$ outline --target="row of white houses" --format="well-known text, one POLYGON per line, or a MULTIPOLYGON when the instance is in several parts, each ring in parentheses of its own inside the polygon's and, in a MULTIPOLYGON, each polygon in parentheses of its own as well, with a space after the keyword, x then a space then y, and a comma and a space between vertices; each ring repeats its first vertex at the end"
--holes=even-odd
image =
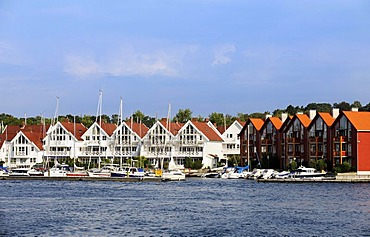
POLYGON ((245 124, 236 120, 230 127, 217 127, 209 121, 199 122, 194 119, 184 124, 171 122, 166 119, 158 120, 150 129, 141 123, 130 122, 123 122, 119 125, 96 122, 88 128, 82 124, 68 121, 59 121, 51 126, 40 125, 6 126, 3 130, 0 137, 0 161, 4 162, 6 166, 16 167, 21 166, 32 166, 37 163, 54 160, 75 159, 82 163, 100 164, 101 160, 108 160, 112 161, 118 159, 126 160, 138 156, 144 156, 153 167, 159 167, 161 162, 168 162, 172 157, 177 165, 183 165, 185 158, 190 158, 194 161, 200 160, 204 167, 216 167, 218 162, 226 162, 228 157, 240 155, 240 143, 238 135, 245 124))

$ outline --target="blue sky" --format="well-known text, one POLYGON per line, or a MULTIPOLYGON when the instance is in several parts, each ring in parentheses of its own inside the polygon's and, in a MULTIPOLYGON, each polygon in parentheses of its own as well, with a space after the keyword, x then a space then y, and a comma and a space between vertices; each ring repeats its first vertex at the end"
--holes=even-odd
POLYGON ((369 103, 370 73, 370 1, 320 1, 310 0, 304 1, 222 0, 100 1, 89 0, 83 1, 0 1, 0 112, 9 113, 17 117, 38 115, 53 116, 56 104, 56 96, 60 98, 59 114, 96 115, 99 91, 103 89, 103 113, 110 115, 118 112, 121 96, 124 102, 124 117, 137 110, 149 116, 166 117, 169 102, 172 106, 172 116, 180 109, 190 108, 195 116, 200 115, 205 117, 214 112, 230 114, 272 111, 278 108, 286 108, 289 104, 306 105, 311 102, 326 102, 330 103, 359 100, 364 105, 369 103))

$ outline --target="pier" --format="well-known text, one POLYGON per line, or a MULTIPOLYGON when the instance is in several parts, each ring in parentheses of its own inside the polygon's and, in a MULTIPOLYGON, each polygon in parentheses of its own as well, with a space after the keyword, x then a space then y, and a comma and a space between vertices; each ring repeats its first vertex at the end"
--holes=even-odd
POLYGON ((163 178, 159 177, 155 177, 133 178, 129 178, 101 177, 91 177, 87 176, 79 177, 59 177, 37 176, 2 176, 4 177, 0 177, 0 180, 20 180, 24 181, 33 180, 54 181, 102 181, 123 182, 161 182, 163 178))

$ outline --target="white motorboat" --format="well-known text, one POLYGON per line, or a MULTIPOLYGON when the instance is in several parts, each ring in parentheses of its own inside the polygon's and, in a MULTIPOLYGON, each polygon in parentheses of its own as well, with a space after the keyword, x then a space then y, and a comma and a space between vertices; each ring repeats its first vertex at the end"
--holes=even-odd
POLYGON ((93 169, 89 171, 88 172, 89 177, 111 177, 111 173, 112 171, 116 171, 118 169, 117 166, 113 165, 106 165, 99 169, 93 169))
POLYGON ((29 176, 29 168, 15 168, 10 170, 12 171, 10 173, 9 171, 9 176, 29 176))
POLYGON ((9 172, 8 172, 7 168, 1 166, 0 169, 0 177, 9 176, 9 172))
POLYGON ((326 172, 317 172, 315 168, 309 168, 302 166, 300 166, 296 171, 292 172, 289 176, 291 178, 299 179, 308 178, 314 179, 323 178, 326 174, 326 172))
POLYGON ((282 171, 278 173, 277 173, 274 178, 277 179, 284 179, 289 178, 290 172, 288 171, 282 171))
POLYGON ((70 167, 66 164, 61 164, 57 163, 59 164, 55 164, 49 171, 44 173, 44 176, 51 177, 67 177, 67 174, 71 172, 70 167))
POLYGON ((181 170, 177 169, 173 170, 169 170, 162 173, 162 180, 165 181, 181 181, 185 180, 185 175, 181 170))
POLYGON ((252 173, 248 171, 249 167, 250 166, 245 166, 247 167, 235 167, 232 173, 231 171, 228 176, 228 179, 234 179, 245 178, 252 173))
POLYGON ((259 178, 264 179, 268 179, 272 178, 275 174, 275 171, 272 169, 265 169, 261 174, 259 178))
POLYGON ((250 174, 248 178, 252 179, 256 179, 262 175, 260 174, 264 171, 261 169, 254 169, 251 174, 250 174))
POLYGON ((132 167, 126 167, 124 168, 120 168, 117 170, 111 172, 111 177, 124 177, 139 178, 143 178, 145 175, 145 173, 143 169, 142 168, 132 167))
POLYGON ((234 171, 234 167, 224 167, 224 168, 220 175, 222 179, 223 178, 226 179, 230 176, 228 175, 234 171))

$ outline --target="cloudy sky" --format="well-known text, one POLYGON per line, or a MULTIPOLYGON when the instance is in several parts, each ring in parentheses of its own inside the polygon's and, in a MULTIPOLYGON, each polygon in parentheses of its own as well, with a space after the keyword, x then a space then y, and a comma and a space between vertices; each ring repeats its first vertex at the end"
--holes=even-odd
POLYGON ((17 117, 38 115, 53 116, 56 105, 56 96, 60 98, 59 114, 96 115, 99 91, 103 90, 103 113, 110 115, 118 112, 121 96, 124 102, 124 117, 139 109, 148 116, 166 117, 169 102, 172 104, 172 116, 180 109, 190 108, 194 115, 208 116, 212 111, 230 114, 272 111, 278 108, 286 108, 288 104, 305 105, 311 102, 351 102, 358 100, 364 105, 370 102, 370 1, 334 0, 321 1, 310 0, 294 1, 234 0, 168 0, 154 1, 146 0, 124 1, 113 0, 97 1, 92 0, 62 1, 0 1, 0 113, 9 113, 17 117))

